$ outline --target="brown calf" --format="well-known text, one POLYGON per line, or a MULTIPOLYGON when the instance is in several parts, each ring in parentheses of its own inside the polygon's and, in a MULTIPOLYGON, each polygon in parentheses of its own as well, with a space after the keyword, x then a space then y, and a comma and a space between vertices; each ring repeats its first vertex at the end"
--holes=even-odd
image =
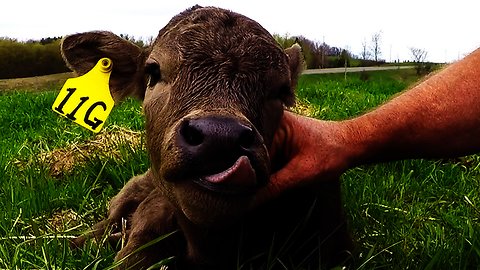
MULTIPOLYGON (((91 32, 68 36, 63 41, 62 52, 68 66, 79 74, 85 74, 101 57, 110 57, 113 61, 110 89, 117 101, 130 94, 142 98, 146 122, 147 146, 152 168, 143 175, 132 178, 122 190, 112 199, 107 219, 94 226, 95 235, 100 236, 111 223, 120 229, 122 217, 127 220, 127 244, 118 253, 116 259, 126 259, 121 267, 145 268, 169 256, 176 256, 175 266, 180 269, 234 269, 238 260, 259 269, 282 261, 288 265, 315 267, 339 263, 350 247, 343 216, 338 181, 300 190, 293 190, 278 199, 251 211, 252 200, 256 191, 267 183, 270 173, 282 165, 281 157, 270 157, 268 151, 285 106, 293 106, 295 86, 303 65, 300 48, 296 45, 284 51, 267 31, 251 19, 233 12, 217 8, 195 6, 177 15, 161 30, 152 46, 144 50, 108 32, 91 32), (140 251, 135 251, 141 246, 163 235, 179 229, 173 236, 140 251), (269 254, 279 259, 268 262, 269 254)), ((85 239, 85 235, 75 241, 79 246, 85 239)), ((112 234, 118 236, 118 230, 112 234)))

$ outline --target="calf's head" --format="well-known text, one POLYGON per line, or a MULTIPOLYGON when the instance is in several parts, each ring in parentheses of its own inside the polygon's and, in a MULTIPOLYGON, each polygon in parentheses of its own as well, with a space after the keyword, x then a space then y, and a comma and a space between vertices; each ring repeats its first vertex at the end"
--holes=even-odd
POLYGON ((220 224, 240 215, 247 209, 254 192, 268 181, 270 169, 269 147, 285 106, 292 105, 294 98, 293 90, 302 65, 300 49, 297 45, 283 51, 268 32, 253 20, 233 12, 217 8, 204 8, 196 6, 177 15, 160 31, 154 43, 147 48, 141 48, 109 32, 90 32, 68 36, 62 42, 62 53, 69 67, 81 75, 87 72, 101 57, 110 57, 114 63, 110 83, 111 92, 117 102, 129 94, 143 99, 143 109, 146 117, 147 145, 151 162, 151 168, 158 185, 173 204, 191 221, 200 225, 220 224))

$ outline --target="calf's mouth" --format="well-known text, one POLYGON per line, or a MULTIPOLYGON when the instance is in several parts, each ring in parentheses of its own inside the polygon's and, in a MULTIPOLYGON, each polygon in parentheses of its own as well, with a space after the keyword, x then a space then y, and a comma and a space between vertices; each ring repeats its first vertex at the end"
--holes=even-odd
POLYGON ((201 187, 211 191, 226 194, 238 195, 245 194, 249 194, 254 192, 257 186, 257 179, 256 172, 247 156, 241 155, 232 166, 223 171, 214 174, 201 176, 192 181, 201 187))

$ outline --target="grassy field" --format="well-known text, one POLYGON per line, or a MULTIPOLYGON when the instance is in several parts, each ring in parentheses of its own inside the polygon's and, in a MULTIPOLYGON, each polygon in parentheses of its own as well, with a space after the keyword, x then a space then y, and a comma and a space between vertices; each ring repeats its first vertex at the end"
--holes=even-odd
MULTIPOLYGON (((143 120, 139 102, 130 100, 115 108, 106 125, 105 131, 95 135, 56 115, 50 108, 61 83, 53 81, 49 84, 30 88, 20 82, 2 82, 9 87, 0 88, 0 125, 3 131, 0 135, 0 262, 0 268, 15 269, 35 268, 104 269, 110 267, 115 252, 107 247, 98 248, 93 242, 80 250, 69 250, 68 239, 87 229, 105 215, 108 201, 130 177, 146 170, 149 165, 144 145, 143 120), (41 92, 7 91, 12 88, 27 90, 47 90, 41 92)), ((478 269, 480 262, 480 159, 477 155, 453 160, 421 160, 396 162, 352 169, 343 176, 344 199, 351 230, 358 248, 352 255, 354 263, 352 269, 478 269)), ((341 74, 303 76, 299 82, 297 111, 321 119, 344 119, 369 110, 416 81, 413 70, 371 72, 361 78, 359 74, 349 74, 346 82, 341 74)))
POLYGON ((42 91, 50 89, 60 89, 63 84, 65 80, 73 76, 73 73, 67 72, 68 73, 63 73, 41 76, 27 78, 9 79, 0 79, 0 92, 10 92, 19 90, 31 92, 36 91, 42 91))

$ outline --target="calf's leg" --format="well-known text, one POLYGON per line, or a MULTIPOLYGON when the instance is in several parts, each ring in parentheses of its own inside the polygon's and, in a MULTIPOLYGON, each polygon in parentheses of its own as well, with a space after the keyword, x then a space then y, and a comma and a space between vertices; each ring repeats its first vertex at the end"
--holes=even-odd
POLYGON ((115 197, 113 197, 110 203, 107 219, 101 221, 95 224, 90 231, 72 240, 71 245, 73 248, 82 247, 87 239, 92 238, 96 239, 99 243, 108 234, 108 241, 115 247, 121 238, 122 218, 126 220, 127 224, 127 228, 130 228, 131 218, 138 207, 154 189, 153 178, 149 170, 144 174, 133 177, 127 183, 115 197))
POLYGON ((177 226, 174 214, 174 209, 170 202, 164 197, 158 189, 154 189, 149 195, 137 208, 131 219, 131 226, 127 243, 117 254, 115 261, 121 261, 119 269, 145 269, 154 264, 166 258, 184 253, 185 246, 180 232, 176 233, 165 238, 154 244, 151 242, 159 238, 177 230, 177 226))

